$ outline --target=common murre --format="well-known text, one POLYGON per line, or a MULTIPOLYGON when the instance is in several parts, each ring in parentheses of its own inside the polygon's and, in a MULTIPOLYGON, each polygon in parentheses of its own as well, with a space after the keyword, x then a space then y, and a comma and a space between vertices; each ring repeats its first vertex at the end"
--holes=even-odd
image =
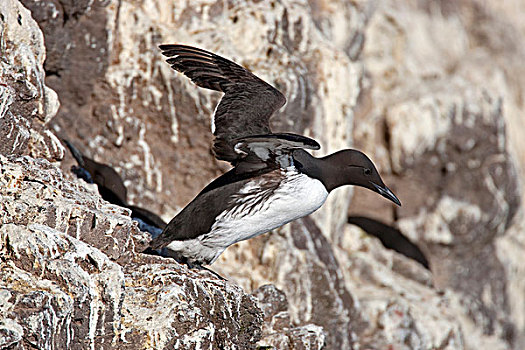
POLYGON ((272 133, 269 126, 269 117, 286 103, 286 99, 280 92, 242 67, 224 58, 204 50, 184 45, 160 45, 161 49, 171 67, 184 74, 200 87, 225 92, 214 114, 215 136, 213 150, 216 158, 230 162, 233 168, 210 183, 177 215, 171 220, 161 234, 150 242, 150 249, 163 256, 171 257, 194 268, 212 264, 227 247, 233 244, 262 234, 315 211, 324 203, 330 191, 342 185, 355 185, 365 187, 400 205, 400 201, 383 182, 371 160, 360 151, 349 149, 340 151, 322 158, 315 158, 303 149, 320 149, 319 144, 314 140, 304 136, 288 133, 272 133))
POLYGON ((102 198, 110 203, 125 207, 131 210, 131 218, 138 222, 138 226, 141 231, 147 231, 154 237, 160 234, 167 224, 156 214, 146 209, 133 205, 127 203, 127 190, 121 177, 111 166, 97 162, 81 153, 69 140, 62 139, 79 165, 77 166, 72 166, 71 170, 77 177, 82 179, 88 183, 95 183, 102 198))

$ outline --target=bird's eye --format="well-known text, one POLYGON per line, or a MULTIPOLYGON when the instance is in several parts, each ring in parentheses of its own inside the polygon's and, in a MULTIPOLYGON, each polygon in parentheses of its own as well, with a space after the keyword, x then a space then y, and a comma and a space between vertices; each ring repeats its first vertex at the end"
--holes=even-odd
POLYGON ((366 168, 364 169, 364 173, 366 176, 370 176, 372 173, 371 169, 366 168))

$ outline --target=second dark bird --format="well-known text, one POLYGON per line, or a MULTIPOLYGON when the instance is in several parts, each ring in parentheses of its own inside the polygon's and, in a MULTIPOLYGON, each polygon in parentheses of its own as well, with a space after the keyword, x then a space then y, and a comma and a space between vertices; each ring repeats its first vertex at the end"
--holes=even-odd
POLYGON ((154 237, 158 236, 167 224, 156 214, 146 209, 133 205, 127 203, 127 190, 120 175, 110 166, 96 161, 84 155, 68 140, 63 140, 77 162, 78 166, 72 166, 72 172, 84 180, 89 183, 95 183, 102 198, 110 203, 125 207, 131 210, 131 218, 139 223, 139 229, 149 232, 154 237))

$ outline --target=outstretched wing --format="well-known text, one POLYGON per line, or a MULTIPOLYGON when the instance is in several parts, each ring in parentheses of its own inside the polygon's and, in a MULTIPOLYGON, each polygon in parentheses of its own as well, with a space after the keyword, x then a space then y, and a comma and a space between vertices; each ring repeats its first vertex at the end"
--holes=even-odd
POLYGON ((215 131, 214 152, 217 159, 236 163, 240 156, 234 149, 237 140, 246 136, 270 134, 269 119, 273 113, 284 105, 286 101, 285 97, 276 89, 241 66, 231 61, 210 52, 198 48, 182 45, 161 45, 160 48, 165 56, 170 57, 167 61, 171 67, 187 76, 196 84, 201 87, 224 92, 225 94, 217 107, 214 117, 215 131))

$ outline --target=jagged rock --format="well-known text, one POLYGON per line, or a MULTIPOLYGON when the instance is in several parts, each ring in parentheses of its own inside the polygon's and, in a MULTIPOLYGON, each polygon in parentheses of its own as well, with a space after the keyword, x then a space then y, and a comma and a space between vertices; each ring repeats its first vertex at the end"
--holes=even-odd
POLYGON ((344 237, 335 254, 341 263, 341 270, 348 289, 357 300, 356 308, 364 322, 363 330, 360 334, 360 343, 364 348, 379 349, 508 349, 508 344, 497 336, 484 334, 483 329, 476 325, 468 313, 464 313, 462 305, 464 298, 461 292, 456 292, 450 289, 439 289, 433 285, 432 274, 415 261, 409 261, 395 252, 382 249, 379 240, 368 236, 358 226, 347 226, 344 237))
POLYGON ((154 348, 197 348, 252 349, 261 337, 262 316, 254 298, 247 294, 239 287, 227 282, 196 276, 170 264, 152 264, 140 266, 133 265, 124 267, 127 279, 122 311, 127 329, 121 332, 124 339, 129 339, 131 348, 136 348, 138 344, 149 344, 154 348))
POLYGON ((361 323, 360 315, 356 312, 355 303, 352 296, 345 287, 338 264, 331 245, 311 218, 306 217, 293 222, 274 232, 231 247, 225 251, 214 265, 214 269, 228 278, 233 279, 247 290, 256 288, 263 283, 271 283, 284 292, 289 303, 288 312, 293 325, 300 327, 312 324, 322 327, 325 335, 324 341, 328 349, 353 349, 357 342, 357 333, 360 329, 361 323))
POLYGON ((515 220, 514 224, 506 231, 505 235, 498 237, 495 241, 495 249, 497 257, 501 264, 503 270, 502 272, 506 278, 505 287, 505 297, 508 302, 509 311, 506 317, 506 321, 513 324, 515 329, 513 349, 520 349, 525 347, 525 340, 523 336, 525 328, 525 320, 523 311, 525 307, 525 273, 523 262, 523 252, 525 249, 525 217, 521 210, 515 220))
POLYGON ((263 331, 263 338, 259 341, 258 345, 262 347, 272 347, 278 349, 321 349, 325 344, 325 336, 322 328, 313 324, 309 324, 298 327, 294 327, 291 322, 288 310, 288 304, 285 293, 276 288, 274 285, 263 285, 252 293, 258 300, 264 316, 263 331))
POLYGON ((32 224, 27 227, 14 224, 6 224, 1 227, 0 253, 2 257, 2 274, 1 286, 4 298, 2 302, 6 312, 2 314, 4 326, 10 324, 14 333, 18 329, 20 337, 11 343, 20 349, 35 347, 41 349, 78 347, 87 348, 91 345, 98 344, 109 347, 119 329, 121 296, 124 285, 124 276, 120 267, 97 249, 92 248, 82 242, 44 225, 32 224))
POLYGON ((0 345, 20 349, 36 347, 40 349, 53 348, 162 348, 168 346, 179 348, 252 348, 261 336, 262 315, 255 299, 238 287, 209 275, 192 272, 168 259, 148 257, 138 253, 147 241, 146 234, 138 231, 127 210, 103 202, 97 194, 65 179, 59 170, 46 161, 29 158, 7 158, 0 156, 0 191, 2 222, 0 229, 0 305, 2 310, 0 324, 0 345))
POLYGON ((0 206, 3 222, 24 226, 31 224, 41 224, 58 231, 66 233, 104 251, 112 260, 128 259, 135 250, 135 246, 140 244, 145 248, 149 237, 137 229, 136 223, 130 220, 130 210, 103 201, 95 190, 82 183, 78 184, 67 182, 60 170, 45 160, 37 160, 28 157, 10 158, 0 157, 0 167, 3 175, 0 179, 0 194, 2 199, 0 206))
POLYGON ((59 105, 57 94, 44 84, 45 73, 42 67, 45 57, 45 50, 43 36, 37 24, 33 19, 30 12, 17 1, 8 0, 0 2, 0 69, 1 73, 0 78, 0 131, 2 136, 0 144, 0 154, 30 154, 35 157, 43 157, 57 160, 63 158, 64 150, 54 134, 47 129, 47 125, 50 120, 57 112, 59 105))

